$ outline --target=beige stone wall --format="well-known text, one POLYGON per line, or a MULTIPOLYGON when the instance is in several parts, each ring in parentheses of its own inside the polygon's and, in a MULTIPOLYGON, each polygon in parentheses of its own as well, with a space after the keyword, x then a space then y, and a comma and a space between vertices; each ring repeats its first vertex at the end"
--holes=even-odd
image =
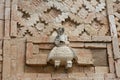
POLYGON ((119 45, 120 41, 119 38, 120 16, 120 0, 0 0, 0 80, 120 80, 120 56, 119 45), (65 33, 69 36, 70 46, 75 52, 78 58, 78 61, 74 63, 72 69, 66 70, 63 66, 55 70, 54 65, 47 63, 47 57, 49 53, 54 46, 54 39, 57 34, 55 30, 62 25, 65 29, 65 33))

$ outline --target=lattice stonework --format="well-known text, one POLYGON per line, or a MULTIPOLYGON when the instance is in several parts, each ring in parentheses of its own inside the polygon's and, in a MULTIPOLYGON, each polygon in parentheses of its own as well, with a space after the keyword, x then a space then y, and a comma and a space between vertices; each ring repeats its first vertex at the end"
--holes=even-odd
POLYGON ((84 0, 63 0, 65 1, 59 0, 60 1, 54 0, 33 0, 19 0, 17 13, 17 17, 15 17, 18 23, 17 30, 17 34, 20 36, 25 36, 25 34, 29 33, 29 35, 33 36, 37 36, 42 35, 53 36, 57 34, 53 31, 57 28, 64 25, 67 35, 72 36, 104 36, 109 35, 108 33, 109 29, 108 26, 108 22, 106 14, 106 9, 105 0, 90 0, 92 1, 84 0))

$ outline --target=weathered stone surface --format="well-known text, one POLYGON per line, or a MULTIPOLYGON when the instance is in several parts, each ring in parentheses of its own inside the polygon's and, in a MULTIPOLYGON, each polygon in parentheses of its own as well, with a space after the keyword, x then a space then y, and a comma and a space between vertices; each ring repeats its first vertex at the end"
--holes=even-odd
POLYGON ((93 65, 93 58, 92 53, 90 49, 76 49, 74 50, 78 58, 78 61, 77 61, 79 65, 93 65))
POLYGON ((88 48, 106 48, 106 44, 104 43, 85 43, 85 47, 88 48))
POLYGON ((109 72, 108 67, 96 66, 95 69, 95 73, 108 73, 109 72))
POLYGON ((0 11, 1 15, 0 13, 0 19, 4 19, 4 4, 2 3, 0 3, 0 11))
POLYGON ((94 61, 94 65, 97 66, 107 66, 108 64, 107 60, 107 56, 106 49, 99 49, 101 50, 97 49, 92 49, 93 57, 94 61))
POLYGON ((108 73, 110 74, 105 74, 105 80, 114 80, 115 78, 115 74, 108 73))
POLYGON ((0 39, 4 38, 3 37, 3 33, 4 21, 2 20, 0 20, 0 39))
POLYGON ((5 29, 4 34, 5 38, 8 39, 10 38, 10 34, 9 36, 10 32, 10 20, 5 20, 5 26, 4 31, 5 29))
POLYGON ((115 65, 116 73, 117 77, 120 78, 120 67, 119 69, 120 65, 120 60, 116 60, 118 61, 115 61, 115 65))
POLYGON ((8 40, 4 40, 4 46, 3 51, 4 49, 3 54, 3 72, 2 76, 3 80, 9 79, 10 77, 10 70, 11 72, 10 64, 11 66, 10 59, 10 41, 8 40))
POLYGON ((119 62, 120 54, 119 46, 120 40, 120 6, 120 0, 0 0, 0 80, 55 80, 111 80, 120 80, 120 60, 119 62), (67 35, 70 42, 69 46, 72 47, 77 54, 78 59, 78 63, 75 62, 74 66, 70 70, 66 70, 65 68, 61 66, 60 69, 55 69, 53 65, 47 63, 47 57, 51 49, 55 46, 54 42, 56 34, 56 29, 62 26, 65 28, 65 34, 67 35))
POLYGON ((92 41, 96 41, 99 42, 97 41, 106 42, 111 42, 111 37, 109 36, 93 36, 92 39, 92 41))
POLYGON ((60 73, 62 74, 56 73, 57 74, 53 73, 52 75, 52 79, 63 79, 61 78, 65 79, 63 78, 68 78, 68 74, 60 73))

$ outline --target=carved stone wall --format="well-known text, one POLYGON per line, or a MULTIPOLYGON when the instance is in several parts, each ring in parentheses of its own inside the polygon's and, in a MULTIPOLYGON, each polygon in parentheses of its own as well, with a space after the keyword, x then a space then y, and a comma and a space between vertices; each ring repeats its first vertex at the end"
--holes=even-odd
POLYGON ((0 80, 119 80, 120 78, 120 44, 119 46, 120 40, 119 41, 120 36, 120 0, 0 0, 0 80), (61 67, 55 70, 54 65, 47 63, 47 59, 48 55, 54 46, 54 40, 57 34, 56 29, 61 26, 65 28, 65 34, 67 34, 69 38, 70 44, 69 46, 74 50, 78 58, 77 62, 74 63, 72 68, 68 70, 61 66, 61 67))

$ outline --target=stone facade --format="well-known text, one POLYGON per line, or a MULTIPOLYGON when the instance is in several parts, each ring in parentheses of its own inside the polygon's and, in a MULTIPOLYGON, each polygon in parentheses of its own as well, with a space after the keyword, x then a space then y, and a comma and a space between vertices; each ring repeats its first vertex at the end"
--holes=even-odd
POLYGON ((120 80, 120 33, 120 0, 0 0, 0 80, 120 80), (56 30, 62 25, 65 29, 65 33, 69 38, 69 42, 70 42, 69 46, 73 49, 76 54, 77 58, 78 58, 76 63, 75 61, 71 68, 67 70, 61 66, 57 69, 54 68, 54 65, 48 63, 47 61, 48 55, 55 46, 54 41, 57 34, 56 30))

